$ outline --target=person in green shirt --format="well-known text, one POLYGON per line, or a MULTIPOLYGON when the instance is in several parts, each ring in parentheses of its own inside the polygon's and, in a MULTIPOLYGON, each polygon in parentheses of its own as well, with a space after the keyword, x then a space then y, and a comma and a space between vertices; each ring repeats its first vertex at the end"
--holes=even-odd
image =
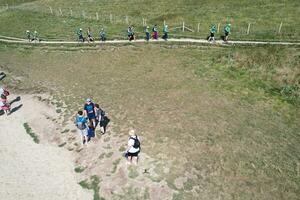
POLYGON ((169 33, 168 29, 168 25, 165 24, 163 28, 163 35, 162 37, 166 42, 168 38, 168 33, 169 33))
POLYGON ((31 37, 31 33, 28 29, 26 32, 27 39, 29 40, 30 43, 32 41, 31 37))
POLYGON ((106 34, 104 28, 101 28, 100 35, 100 40, 104 42, 106 39, 106 34))
POLYGON ((134 31, 133 26, 129 26, 127 30, 127 33, 129 41, 131 41, 135 39, 134 36, 134 31))
POLYGON ((209 35, 207 40, 210 41, 215 41, 215 34, 217 30, 215 25, 213 24, 210 29, 210 37, 209 35))
POLYGON ((77 32, 78 39, 79 41, 84 42, 84 40, 83 33, 81 28, 79 28, 79 30, 77 32))
POLYGON ((35 41, 39 41, 38 34, 39 33, 35 30, 33 34, 33 40, 35 41))
POLYGON ((145 31, 146 37, 146 41, 149 41, 150 39, 150 35, 149 26, 146 26, 145 31))
POLYGON ((224 28, 224 35, 225 33, 224 41, 227 42, 228 40, 229 35, 231 32, 231 24, 229 23, 227 23, 224 28))

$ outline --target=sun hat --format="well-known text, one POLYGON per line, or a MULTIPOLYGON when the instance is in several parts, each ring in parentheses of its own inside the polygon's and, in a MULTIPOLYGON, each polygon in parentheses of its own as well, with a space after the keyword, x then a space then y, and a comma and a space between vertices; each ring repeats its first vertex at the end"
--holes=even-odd
POLYGON ((86 102, 91 102, 91 100, 92 99, 88 98, 87 97, 86 102))

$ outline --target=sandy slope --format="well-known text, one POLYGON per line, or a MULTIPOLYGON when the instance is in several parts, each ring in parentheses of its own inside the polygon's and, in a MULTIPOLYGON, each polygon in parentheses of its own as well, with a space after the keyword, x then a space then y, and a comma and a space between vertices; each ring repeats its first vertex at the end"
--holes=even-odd
POLYGON ((0 116, 0 132, 1 136, 0 145, 0 199, 11 200, 23 200, 27 199, 34 200, 59 200, 92 199, 91 194, 84 190, 78 185, 75 177, 71 154, 65 150, 59 148, 48 144, 42 140, 41 144, 34 143, 31 137, 26 132, 22 124, 26 122, 37 127, 36 132, 45 130, 45 133, 50 134, 52 128, 51 123, 45 124, 48 120, 42 120, 46 117, 45 113, 51 113, 51 109, 36 100, 33 100, 31 96, 22 96, 20 101, 13 104, 12 108, 16 107, 23 104, 21 108, 9 116, 4 115, 0 116))

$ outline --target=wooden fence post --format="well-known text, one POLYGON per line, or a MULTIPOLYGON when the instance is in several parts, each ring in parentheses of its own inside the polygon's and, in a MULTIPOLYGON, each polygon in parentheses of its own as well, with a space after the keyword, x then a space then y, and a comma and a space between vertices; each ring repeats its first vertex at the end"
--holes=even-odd
POLYGON ((250 32, 251 23, 248 23, 247 36, 250 32))
POLYGON ((278 30, 278 34, 282 33, 281 32, 282 27, 283 23, 284 22, 281 22, 278 30))
POLYGON ((200 23, 198 23, 197 32, 200 32, 200 23))
POLYGON ((127 24, 128 25, 129 24, 129 20, 127 15, 125 18, 126 25, 127 24))
POLYGON ((111 13, 110 16, 110 23, 112 23, 112 18, 113 18, 111 13))
POLYGON ((184 33, 185 29, 185 23, 183 21, 182 26, 182 30, 184 33))
POLYGON ((85 20, 85 11, 82 11, 82 15, 85 20))
POLYGON ((51 6, 48 8, 50 9, 50 13, 53 14, 53 11, 51 6))
POLYGON ((63 16, 62 10, 63 9, 59 8, 60 15, 63 16))
POLYGON ((164 27, 166 25, 166 21, 164 19, 164 27))
POLYGON ((96 18, 97 22, 99 20, 99 16, 97 11, 96 13, 96 18))

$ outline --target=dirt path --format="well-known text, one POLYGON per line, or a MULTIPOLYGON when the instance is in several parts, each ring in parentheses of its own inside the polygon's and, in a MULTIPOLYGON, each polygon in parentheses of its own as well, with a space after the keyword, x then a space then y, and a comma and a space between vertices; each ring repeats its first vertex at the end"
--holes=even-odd
MULTIPOLYGON (((45 117, 44 113, 54 115, 50 108, 29 96, 22 96, 20 101, 13 103, 12 108, 20 108, 8 116, 4 115, 0 116, 0 132, 1 136, 0 145, 0 195, 1 199, 10 200, 42 200, 61 200, 92 199, 91 195, 88 191, 84 190, 78 185, 75 177, 71 154, 68 152, 55 146, 52 146, 41 139, 41 144, 34 143, 32 138, 27 134, 23 126, 24 123, 39 125, 35 132, 45 129, 45 133, 50 133, 53 128, 51 124, 42 124, 48 121, 41 120, 45 117), (34 107, 34 112, 31 111, 34 107)), ((10 96, 10 99, 14 98, 10 96)))
MULTIPOLYGON (((201 39, 188 39, 190 38, 182 39, 184 38, 178 39, 174 39, 172 38, 167 41, 169 42, 186 43, 186 44, 190 43, 203 44, 208 44, 229 45, 292 45, 296 46, 300 45, 300 43, 298 42, 282 42, 262 41, 229 41, 228 43, 224 43, 222 40, 218 40, 214 43, 208 43, 207 40, 201 39)), ((138 39, 140 40, 135 40, 130 42, 127 40, 109 40, 105 42, 96 41, 92 43, 84 42, 86 43, 79 43, 83 45, 96 44, 105 44, 103 43, 112 44, 133 43, 146 43, 146 41, 142 39, 138 39)), ((34 42, 30 43, 26 40, 19 38, 4 36, 0 35, 0 42, 10 43, 29 44, 37 44, 34 42)), ((42 41, 37 43, 41 44, 77 44, 80 42, 74 41, 42 41)), ((148 42, 167 42, 162 39, 158 39, 160 40, 151 40, 148 42)))

